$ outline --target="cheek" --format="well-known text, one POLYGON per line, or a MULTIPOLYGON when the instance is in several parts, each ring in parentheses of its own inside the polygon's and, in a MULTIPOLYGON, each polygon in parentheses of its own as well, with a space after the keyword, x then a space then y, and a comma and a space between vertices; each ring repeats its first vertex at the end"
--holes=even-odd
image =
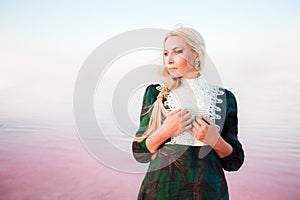
POLYGON ((180 57, 176 62, 179 69, 180 68, 181 70, 185 70, 188 66, 188 63, 186 59, 184 57, 180 57))
POLYGON ((195 59, 195 54, 194 56, 191 52, 187 57, 187 61, 190 63, 193 63, 195 59))

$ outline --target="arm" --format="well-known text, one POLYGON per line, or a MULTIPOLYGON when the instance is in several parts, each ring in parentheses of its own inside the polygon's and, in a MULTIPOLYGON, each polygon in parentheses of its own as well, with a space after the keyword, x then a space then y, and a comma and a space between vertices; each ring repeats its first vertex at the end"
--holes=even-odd
POLYGON ((227 102, 226 100, 227 105, 226 116, 224 125, 223 129, 221 133, 221 138, 216 126, 214 122, 213 122, 204 115, 200 119, 197 115, 194 121, 192 130, 195 138, 209 145, 213 148, 220 159, 222 164, 223 168, 228 171, 235 171, 239 169, 243 163, 244 159, 244 153, 241 145, 237 138, 238 129, 237 110, 237 105, 236 100, 233 94, 229 91, 225 90, 226 94, 227 102))
MULTIPOLYGON (((238 126, 237 107, 237 103, 234 94, 227 90, 225 90, 226 94, 227 105, 226 117, 223 129, 221 133, 222 138, 221 140, 217 142, 216 146, 225 146, 230 145, 232 149, 231 153, 224 151, 221 153, 217 151, 216 151, 218 155, 222 155, 220 157, 223 168, 228 171, 237 171, 242 165, 244 161, 244 152, 241 144, 238 139, 238 126)), ((228 147, 224 147, 225 150, 228 147)), ((228 150, 230 149, 229 147, 228 150)))
MULTIPOLYGON (((151 85, 146 88, 143 98, 143 100, 142 109, 140 117, 140 123, 138 131, 137 131, 135 136, 141 136, 147 129, 149 122, 151 114, 151 107, 153 103, 154 103, 159 92, 155 87, 159 85, 151 85)), ((152 153, 149 151, 146 145, 146 140, 145 140, 141 142, 133 141, 132 144, 132 150, 134 158, 139 162, 144 163, 146 163, 150 161, 152 153)))
POLYGON ((153 135, 149 136, 146 140, 146 146, 148 150, 152 153, 155 153, 160 146, 167 140, 171 137, 167 135, 169 134, 163 129, 165 128, 161 127, 157 129, 157 130, 153 135))
POLYGON ((161 126, 157 129, 155 133, 154 133, 146 139, 146 145, 150 152, 154 153, 164 142, 170 138, 170 137, 175 136, 184 131, 191 129, 192 125, 191 124, 192 122, 191 115, 185 108, 184 110, 178 109, 167 114, 166 118, 161 126))
POLYGON ((232 152, 233 150, 232 146, 221 137, 219 137, 216 143, 213 148, 219 157, 219 158, 223 158, 229 156, 232 152))
POLYGON ((193 123, 193 127, 192 131, 195 138, 209 145, 214 149, 217 154, 219 158, 223 158, 231 154, 233 150, 232 151, 232 146, 221 137, 218 131, 216 124, 204 115, 202 115, 200 119, 197 115, 193 123))
MULTIPOLYGON (((192 127, 192 122, 191 115, 186 109, 182 110, 180 109, 171 112, 167 114, 165 119, 162 125, 152 134, 141 142, 136 142, 134 141, 132 146, 133 154, 135 158, 138 162, 149 162, 153 153, 155 153, 163 143, 171 137, 175 136, 184 131, 190 130, 192 127)), ((159 93, 153 85, 147 88, 144 97, 139 131, 137 132, 136 136, 140 136, 147 130, 151 114, 152 109, 151 108, 152 104, 155 102, 157 94, 159 93), (148 114, 142 114, 146 112, 148 114)))

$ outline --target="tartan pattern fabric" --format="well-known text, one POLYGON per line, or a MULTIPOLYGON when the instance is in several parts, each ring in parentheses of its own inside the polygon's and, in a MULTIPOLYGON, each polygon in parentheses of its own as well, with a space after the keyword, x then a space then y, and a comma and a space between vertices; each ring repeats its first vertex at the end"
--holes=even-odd
MULTIPOLYGON (((143 180, 138 195, 138 199, 153 199, 160 200, 169 199, 176 200, 187 199, 185 200, 193 199, 198 200, 229 199, 227 183, 225 178, 224 171, 236 171, 241 167, 244 161, 244 152, 242 146, 237 137, 238 131, 237 103, 234 94, 225 88, 223 98, 226 99, 222 108, 226 108, 222 117, 225 118, 224 124, 221 131, 221 135, 224 140, 231 144, 233 151, 230 155, 224 158, 219 158, 215 151, 209 146, 193 146, 166 144, 168 140, 157 150, 155 158, 151 158, 152 155, 147 148, 145 141, 132 143, 132 149, 134 158, 139 162, 144 163, 149 163, 149 167, 143 180), (202 152, 207 152, 204 156, 200 156, 202 152)), ((159 84, 147 86, 143 98, 143 102, 139 128, 135 136, 141 136, 147 128, 151 114, 152 106, 159 92, 156 88, 159 84)))

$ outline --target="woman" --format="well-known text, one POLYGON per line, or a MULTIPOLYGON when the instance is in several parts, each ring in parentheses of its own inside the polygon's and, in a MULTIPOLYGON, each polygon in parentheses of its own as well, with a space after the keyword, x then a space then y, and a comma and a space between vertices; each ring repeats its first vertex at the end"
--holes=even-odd
POLYGON ((167 34, 164 40, 163 61, 164 66, 161 73, 162 85, 149 85, 145 91, 140 121, 140 126, 132 145, 133 155, 138 162, 149 163, 149 167, 139 191, 138 199, 210 199, 229 199, 228 189, 223 169, 229 171, 237 171, 244 162, 244 154, 241 143, 237 139, 238 128, 237 109, 237 103, 234 95, 229 90, 208 84, 201 73, 205 52, 204 41, 198 32, 190 28, 182 27, 174 30, 167 34))

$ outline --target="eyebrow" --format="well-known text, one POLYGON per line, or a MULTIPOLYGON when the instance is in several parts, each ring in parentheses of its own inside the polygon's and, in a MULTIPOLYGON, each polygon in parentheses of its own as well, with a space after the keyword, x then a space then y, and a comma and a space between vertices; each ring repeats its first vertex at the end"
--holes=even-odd
MULTIPOLYGON (((179 49, 177 48, 184 49, 183 47, 182 47, 175 47, 170 50, 172 50, 179 49)), ((169 51, 167 49, 163 49, 165 51, 169 51)))

